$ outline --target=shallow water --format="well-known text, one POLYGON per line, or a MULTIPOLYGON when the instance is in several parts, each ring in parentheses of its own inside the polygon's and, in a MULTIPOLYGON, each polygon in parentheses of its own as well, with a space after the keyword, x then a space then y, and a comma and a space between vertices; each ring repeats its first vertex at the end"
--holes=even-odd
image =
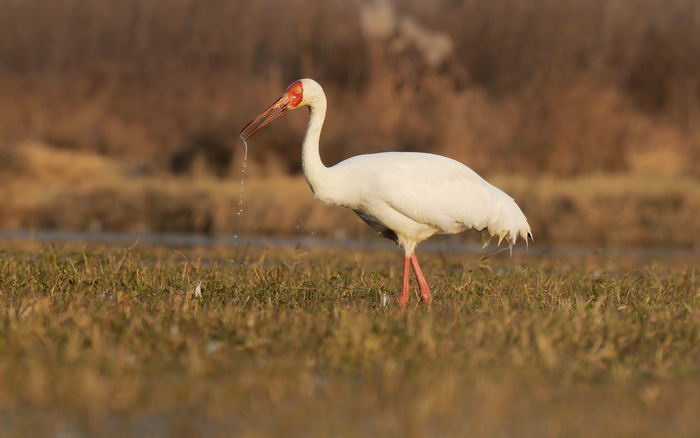
MULTIPOLYGON (((339 239, 312 235, 290 236, 230 235, 217 236, 193 234, 165 233, 136 233, 40 230, 0 230, 0 239, 45 242, 76 242, 110 244, 132 244, 137 243, 178 247, 248 246, 264 248, 282 247, 304 249, 379 250, 396 249, 396 245, 391 241, 379 238, 359 239, 339 239)), ((561 256, 584 257, 631 257, 635 258, 700 260, 700 250, 680 248, 606 248, 575 246, 554 246, 532 245, 528 248, 523 246, 513 248, 513 255, 520 256, 555 257, 561 256)), ((486 256, 498 250, 492 247, 482 249, 481 245, 438 236, 419 245, 419 252, 471 253, 486 256)))

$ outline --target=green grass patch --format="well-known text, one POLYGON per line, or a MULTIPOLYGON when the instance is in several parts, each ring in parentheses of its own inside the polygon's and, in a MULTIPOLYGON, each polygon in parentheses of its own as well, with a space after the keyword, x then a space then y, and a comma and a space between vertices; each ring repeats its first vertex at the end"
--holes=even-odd
POLYGON ((166 436, 271 436, 283 434, 310 436, 428 435, 517 436, 692 435, 700 431, 700 277, 693 267, 646 264, 620 268, 612 262, 491 259, 481 264, 462 256, 426 256, 424 266, 434 290, 433 310, 429 313, 414 296, 407 312, 401 313, 395 301, 401 274, 399 256, 376 253, 228 250, 211 252, 105 248, 81 250, 46 248, 40 251, 0 252, 0 436, 166 436), (382 295, 390 296, 387 307, 382 305, 382 295), (201 279, 201 298, 194 290, 201 279))

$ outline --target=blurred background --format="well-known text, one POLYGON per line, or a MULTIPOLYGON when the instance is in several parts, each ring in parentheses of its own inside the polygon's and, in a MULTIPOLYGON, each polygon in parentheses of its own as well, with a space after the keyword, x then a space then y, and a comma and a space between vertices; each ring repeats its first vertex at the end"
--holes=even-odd
POLYGON ((273 123, 250 142, 245 185, 240 185, 243 151, 237 133, 251 118, 277 98, 291 81, 308 76, 322 83, 330 101, 320 152, 327 166, 356 154, 393 150, 435 152, 460 160, 513 196, 529 218, 538 244, 566 245, 700 248, 700 3, 694 0, 421 0, 371 1, 358 0, 0 0, 0 228, 85 231, 170 232, 209 234, 316 234, 339 238, 365 238, 373 233, 347 209, 327 208, 314 200, 300 173, 300 146, 306 124, 306 111, 295 112, 273 123))

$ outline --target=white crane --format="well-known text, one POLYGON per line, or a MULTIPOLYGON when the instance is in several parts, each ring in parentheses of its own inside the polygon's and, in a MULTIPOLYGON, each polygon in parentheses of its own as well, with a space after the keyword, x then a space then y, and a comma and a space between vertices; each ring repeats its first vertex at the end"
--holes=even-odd
POLYGON ((419 284, 422 301, 430 306, 432 298, 429 286, 422 272, 414 251, 417 244, 435 234, 453 234, 469 229, 480 231, 490 238, 498 235, 499 245, 504 238, 510 247, 521 237, 527 243, 532 234, 525 216, 511 197, 486 181, 468 167, 452 159, 435 154, 406 152, 389 152, 355 156, 330 167, 324 166, 319 153, 319 140, 327 108, 326 97, 320 85, 312 79, 302 79, 291 84, 279 99, 245 126, 239 134, 246 142, 259 130, 287 111, 306 106, 310 108, 310 116, 302 148, 302 163, 304 175, 316 198, 327 204, 350 208, 363 220, 383 236, 396 242, 405 251, 402 290, 398 301, 403 309, 407 306, 409 299, 409 280, 411 266, 419 284))

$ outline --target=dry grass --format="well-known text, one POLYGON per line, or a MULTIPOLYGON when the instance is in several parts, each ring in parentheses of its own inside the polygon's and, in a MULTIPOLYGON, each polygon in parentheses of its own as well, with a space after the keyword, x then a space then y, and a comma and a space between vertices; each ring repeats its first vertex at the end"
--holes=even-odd
POLYGON ((282 251, 270 253, 247 249, 183 253, 158 249, 93 249, 45 248, 41 251, 14 250, 0 255, 0 437, 39 436, 329 436, 465 436, 696 436, 700 430, 697 413, 700 408, 700 285, 695 267, 648 265, 625 268, 614 261, 579 263, 526 259, 479 265, 456 257, 427 257, 423 263, 436 291, 432 314, 418 306, 401 315, 393 301, 382 308, 381 294, 395 294, 400 275, 397 255, 282 251), (202 298, 192 295, 197 280, 202 280, 202 298))
MULTIPOLYGON (((518 0, 400 1, 382 9, 365 2, 330 0, 261 1, 223 0, 176 0, 164 8, 157 1, 5 0, 0 21, 0 151, 29 139, 65 148, 88 150, 134 162, 146 169, 189 172, 199 157, 215 175, 226 175, 239 128, 257 111, 273 100, 288 82, 307 75, 322 81, 332 103, 324 138, 329 163, 357 153, 394 149, 442 152, 469 164, 482 173, 554 174, 561 175, 626 171, 638 163, 637 156, 659 153, 682 158, 666 167, 654 160, 653 170, 676 175, 697 175, 700 102, 700 11, 691 0, 646 0, 635 2, 610 2, 606 0, 548 0, 525 2, 518 0)), ((255 158, 272 172, 299 172, 298 144, 303 123, 291 119, 274 125, 258 139, 261 152, 255 158)))
MULTIPOLYGON (((92 154, 63 152, 38 144, 23 144, 0 164, 0 195, 4 201, 0 216, 0 227, 74 230, 148 232, 190 232, 212 234, 316 234, 339 238, 374 238, 372 231, 349 210, 326 206, 315 200, 303 177, 260 177, 264 172, 254 165, 248 168, 248 179, 243 186, 243 215, 238 215, 241 186, 238 181, 227 181, 203 175, 194 178, 144 174, 133 168, 92 154)), ((644 246, 700 248, 700 223, 695 216, 700 209, 700 185, 696 179, 665 176, 650 177, 644 174, 586 176, 567 179, 552 177, 515 177, 495 176, 491 181, 513 195, 528 217, 539 245, 573 245, 644 246)), ((477 240, 475 234, 467 233, 462 237, 477 240)), ((258 150, 251 147, 250 156, 257 154, 258 150)))

